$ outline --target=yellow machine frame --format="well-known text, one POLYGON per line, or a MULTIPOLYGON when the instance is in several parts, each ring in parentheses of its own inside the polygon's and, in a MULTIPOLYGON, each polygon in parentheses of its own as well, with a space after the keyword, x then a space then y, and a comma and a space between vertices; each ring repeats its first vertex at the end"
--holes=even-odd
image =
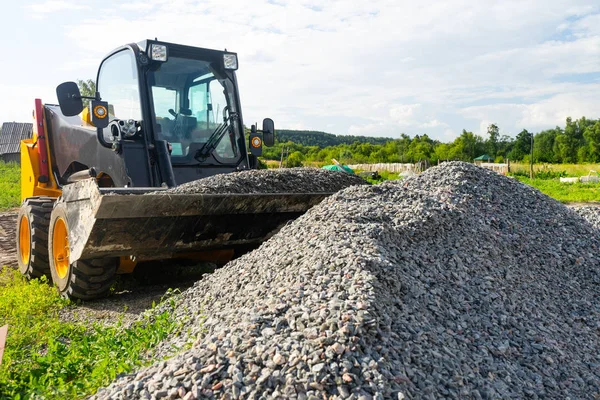
POLYGON ((22 140, 20 144, 21 164, 21 200, 37 196, 45 196, 55 198, 59 197, 63 193, 59 187, 52 172, 51 155, 50 146, 46 145, 46 156, 48 167, 48 181, 44 183, 39 181, 40 174, 40 166, 39 153, 37 148, 39 131, 43 129, 43 137, 47 139, 47 127, 45 123, 45 112, 41 100, 36 100, 36 110, 34 110, 34 115, 33 134, 31 139, 22 140), (37 107, 38 101, 41 107, 37 107))

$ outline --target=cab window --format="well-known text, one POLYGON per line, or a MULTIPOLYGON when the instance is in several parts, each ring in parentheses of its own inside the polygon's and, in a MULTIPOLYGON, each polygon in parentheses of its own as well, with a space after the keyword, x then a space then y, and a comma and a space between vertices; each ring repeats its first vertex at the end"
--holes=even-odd
POLYGON ((134 56, 130 50, 123 50, 113 55, 102 63, 98 77, 98 89, 103 100, 109 102, 109 111, 110 117, 124 120, 133 119, 138 121, 142 119, 141 106, 136 62, 134 56))

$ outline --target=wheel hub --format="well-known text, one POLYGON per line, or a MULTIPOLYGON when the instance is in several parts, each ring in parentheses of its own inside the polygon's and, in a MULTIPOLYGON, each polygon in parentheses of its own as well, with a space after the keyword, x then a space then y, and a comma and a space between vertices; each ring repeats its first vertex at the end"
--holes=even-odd
POLYGON ((29 264, 30 259, 31 247, 31 235, 28 218, 24 214, 19 221, 19 255, 22 262, 25 265, 29 264))
POLYGON ((52 240, 53 246, 53 251, 54 265, 58 276, 62 279, 66 277, 69 269, 69 259, 70 251, 66 221, 62 218, 58 218, 55 222, 52 240))

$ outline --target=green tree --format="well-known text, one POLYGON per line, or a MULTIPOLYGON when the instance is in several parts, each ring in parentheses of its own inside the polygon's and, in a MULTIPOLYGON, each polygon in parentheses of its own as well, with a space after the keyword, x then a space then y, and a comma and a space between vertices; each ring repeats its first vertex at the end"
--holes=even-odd
POLYGON ((426 135, 421 135, 423 136, 416 135, 411 142, 409 146, 407 151, 407 155, 413 163, 421 160, 431 160, 433 152, 433 141, 426 135))
POLYGON ((593 124, 595 125, 590 125, 585 128, 584 135, 585 141, 587 142, 588 156, 588 160, 595 163, 600 161, 600 119, 593 124))
MULTIPOLYGON (((91 79, 86 79, 88 80, 77 80, 77 85, 78 85, 81 96, 91 97, 95 97, 96 90, 96 86, 95 81, 91 79)), ((83 99, 83 103, 86 108, 89 105, 90 101, 89 99, 83 99)))
POLYGON ((560 128, 557 127, 557 129, 553 129, 543 131, 535 135, 534 140, 534 162, 555 162, 555 158, 553 150, 554 144, 555 139, 557 134, 557 130, 560 132, 560 128))
POLYGON ((440 160, 444 161, 445 160, 449 160, 450 158, 449 156, 450 144, 441 143, 434 147, 434 155, 435 161, 440 160))
POLYGON ((478 156, 485 152, 485 144, 482 138, 474 133, 463 130, 462 134, 452 142, 448 151, 448 159, 453 160, 471 161, 478 156))
POLYGON ((487 129, 488 137, 486 141, 486 150, 490 156, 495 157, 497 153, 498 149, 499 131, 499 127, 495 124, 490 124, 487 129))
POLYGON ((558 148, 558 154, 562 163, 572 163, 577 162, 578 156, 578 148, 583 138, 583 134, 580 129, 580 125, 577 121, 573 122, 569 116, 566 120, 566 125, 563 134, 558 136, 554 142, 558 141, 558 146, 555 150, 555 155, 558 148))
POLYGON ((497 152, 496 156, 501 156, 505 158, 507 157, 510 151, 511 151, 514 144, 514 139, 507 135, 501 135, 503 136, 499 139, 497 152))
POLYGON ((407 135, 403 133, 402 133, 400 138, 398 141, 398 151, 400 158, 400 162, 403 163, 407 163, 411 161, 407 158, 407 154, 406 154, 411 142, 411 138, 407 135))
MULTIPOLYGON (((377 163, 414 162, 427 159, 433 164, 438 160, 461 160, 470 162, 476 157, 486 153, 494 155, 492 151, 496 147, 495 158, 498 162, 506 158, 519 161, 529 159, 531 148, 531 135, 526 129, 513 138, 507 135, 499 136, 497 125, 491 124, 488 128, 489 137, 485 140, 479 136, 465 130, 451 143, 441 143, 424 134, 411 137, 405 134, 394 140, 388 139, 382 143, 365 140, 355 140, 350 143, 338 143, 348 141, 339 139, 337 146, 321 145, 316 143, 327 142, 333 138, 339 138, 334 135, 326 136, 326 140, 320 137, 321 132, 310 132, 310 146, 290 140, 283 143, 280 135, 275 146, 263 149, 263 159, 272 160, 280 160, 282 148, 288 148, 291 158, 291 165, 300 165, 308 161, 328 163, 334 158, 344 163, 377 163)), ((583 117, 577 120, 567 119, 564 129, 559 127, 535 133, 534 150, 534 162, 574 162, 581 161, 600 162, 600 121, 583 117)), ((288 131, 290 137, 302 136, 304 131, 288 131)))
POLYGON ((508 156, 512 160, 523 160, 526 155, 530 154, 531 150, 531 134, 524 128, 517 136, 514 143, 513 147, 508 156))
POLYGON ((564 163, 573 162, 573 158, 569 155, 571 154, 568 136, 562 133, 555 137, 553 147, 553 151, 555 159, 558 163, 564 163))

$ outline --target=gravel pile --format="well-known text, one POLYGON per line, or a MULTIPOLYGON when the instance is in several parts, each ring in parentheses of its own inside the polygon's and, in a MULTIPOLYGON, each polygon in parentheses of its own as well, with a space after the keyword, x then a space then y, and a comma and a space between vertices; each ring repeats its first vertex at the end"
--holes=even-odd
POLYGON ((599 229, 600 229, 600 206, 584 206, 580 207, 572 208, 575 212, 587 220, 590 224, 599 229))
POLYGON ((183 336, 171 337, 156 353, 157 360, 190 340, 192 348, 135 373, 123 376, 93 396, 98 399, 203 398, 393 399, 414 398, 593 398, 600 395, 600 361, 599 346, 600 244, 596 229, 573 211, 522 183, 469 164, 453 162, 443 164, 415 177, 373 186, 353 186, 332 196, 289 225, 255 251, 233 261, 184 292, 173 312, 185 325, 183 336))
POLYGON ((352 185, 367 184, 364 180, 358 176, 338 171, 332 171, 314 168, 291 168, 285 169, 250 170, 233 173, 220 174, 187 183, 159 193, 164 194, 195 194, 200 193, 209 194, 232 193, 303 193, 326 192, 333 193, 352 185))

